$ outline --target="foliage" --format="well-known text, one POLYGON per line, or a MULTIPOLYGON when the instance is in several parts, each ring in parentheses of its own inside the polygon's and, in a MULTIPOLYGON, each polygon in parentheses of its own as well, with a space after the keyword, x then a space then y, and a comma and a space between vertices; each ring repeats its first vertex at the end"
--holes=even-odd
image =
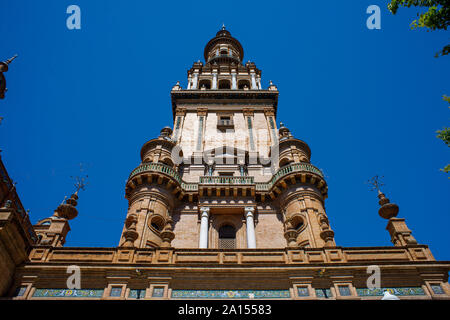
MULTIPOLYGON (((441 130, 439 130, 437 131, 438 135, 436 136, 440 139, 443 140, 446 145, 450 147, 450 128, 445 128, 441 130)), ((448 165, 443 168, 445 169, 440 169, 443 171, 447 173, 449 173, 450 171, 450 164, 448 164, 448 165)), ((444 95, 443 99, 448 102, 449 102, 450 105, 450 97, 448 97, 444 95)))
MULTIPOLYGON (((424 7, 429 9, 425 12, 421 13, 417 13, 418 18, 411 23, 411 29, 422 28, 427 28, 427 31, 442 30, 447 30, 447 27, 450 26, 450 0, 392 0, 388 5, 388 9, 395 15, 399 7, 424 7)), ((443 49, 436 54, 436 57, 450 54, 450 45, 446 45, 443 49)))

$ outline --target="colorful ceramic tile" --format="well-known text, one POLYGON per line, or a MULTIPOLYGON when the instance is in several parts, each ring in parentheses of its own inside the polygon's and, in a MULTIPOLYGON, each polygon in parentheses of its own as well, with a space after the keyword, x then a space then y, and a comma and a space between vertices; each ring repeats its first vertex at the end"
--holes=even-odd
POLYGON ((435 284, 431 285, 431 288, 434 294, 445 294, 445 293, 442 287, 440 287, 442 286, 438 284, 435 284))
POLYGON ((315 289, 316 295, 319 298, 331 298, 332 296, 332 294, 331 289, 327 288, 317 288, 319 289, 315 289))
POLYGON ((132 299, 144 299, 145 297, 146 290, 144 289, 131 289, 128 297, 132 299))
POLYGON ((286 298, 290 298, 290 294, 289 290, 172 290, 172 298, 199 299, 265 299, 286 298))
POLYGON ((164 295, 164 288, 162 287, 155 287, 153 288, 152 297, 163 297, 164 295))
POLYGON ((48 289, 36 289, 32 297, 58 298, 78 298, 76 297, 85 298, 102 298, 104 289, 48 289))
POLYGON ((297 288, 298 296, 302 297, 306 297, 309 296, 309 292, 308 287, 299 287, 297 288))
POLYGON ((358 296, 383 296, 385 291, 387 291, 392 294, 398 296, 412 296, 425 295, 425 293, 422 287, 393 287, 389 288, 378 288, 373 289, 363 288, 358 288, 356 289, 358 296))

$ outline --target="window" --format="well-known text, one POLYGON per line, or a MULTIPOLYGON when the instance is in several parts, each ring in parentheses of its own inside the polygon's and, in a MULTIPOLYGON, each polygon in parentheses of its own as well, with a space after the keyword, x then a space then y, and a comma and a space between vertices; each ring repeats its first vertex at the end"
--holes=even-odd
POLYGON ((232 177, 234 175, 233 172, 219 172, 219 176, 230 177, 232 177))
POLYGON ((218 118, 218 122, 217 124, 218 128, 230 128, 234 127, 233 119, 232 115, 219 115, 218 118))
POLYGON ((206 79, 202 79, 204 80, 200 80, 199 85, 200 89, 204 88, 207 89, 211 89, 211 81, 206 79))
POLYGON ((236 231, 234 227, 230 225, 223 225, 219 230, 219 248, 222 249, 235 249, 236 247, 236 231))
POLYGON ((219 83, 219 89, 231 89, 231 85, 229 80, 220 80, 219 83))
POLYGON ((150 221, 150 226, 157 231, 162 231, 164 226, 164 219, 160 216, 154 216, 150 221))
POLYGON ((245 88, 249 89, 250 87, 250 82, 247 80, 239 80, 238 85, 238 89, 242 89, 241 90, 245 88))

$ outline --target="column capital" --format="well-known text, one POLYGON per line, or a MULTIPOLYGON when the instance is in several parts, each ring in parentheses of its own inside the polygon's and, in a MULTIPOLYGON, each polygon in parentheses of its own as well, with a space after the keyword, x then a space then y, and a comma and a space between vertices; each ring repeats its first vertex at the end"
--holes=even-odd
POLYGON ((210 208, 208 207, 200 207, 200 211, 202 216, 205 215, 206 215, 207 218, 209 216, 210 208))
POLYGON ((253 216, 255 209, 254 207, 245 207, 245 217, 252 216, 253 216))

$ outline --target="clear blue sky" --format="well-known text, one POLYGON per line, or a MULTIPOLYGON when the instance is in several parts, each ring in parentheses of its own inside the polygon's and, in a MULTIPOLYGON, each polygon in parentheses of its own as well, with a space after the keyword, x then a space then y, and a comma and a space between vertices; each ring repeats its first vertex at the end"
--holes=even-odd
POLYGON ((390 237, 385 229, 387 221, 378 216, 378 199, 365 182, 376 174, 385 176, 385 194, 400 207, 399 218, 403 216, 419 243, 428 244, 436 258, 450 261, 449 235, 450 215, 448 175, 438 170, 450 161, 449 147, 435 137, 435 131, 450 124, 450 110, 441 95, 450 95, 449 78, 450 56, 434 59, 434 53, 449 42, 449 32, 411 31, 409 25, 416 15, 416 9, 403 9, 394 17, 386 10, 387 1, 210 1, 164 1, 0 0, 0 60, 19 54, 6 75, 9 89, 5 100, 0 101, 0 114, 4 119, 0 126, 0 146, 3 160, 11 176, 17 183, 17 189, 33 223, 52 214, 63 198, 73 192, 71 176, 79 174, 79 162, 84 163, 90 183, 79 199, 79 215, 72 223, 66 246, 114 246, 118 244, 127 209, 124 188, 128 174, 140 163, 139 150, 146 141, 157 136, 161 128, 172 123, 170 89, 178 79, 185 88, 187 72, 193 62, 203 58, 203 48, 224 23, 233 36, 239 39, 245 50, 245 61, 252 60, 262 71, 264 88, 271 79, 280 91, 278 122, 283 121, 296 137, 306 141, 312 149, 312 163, 324 170, 330 188, 326 208, 338 246, 390 246, 390 237), (66 28, 66 7, 72 4, 80 5, 82 15, 82 30, 71 31, 66 28), (366 8, 373 3, 381 7, 381 30, 368 30, 366 8))

